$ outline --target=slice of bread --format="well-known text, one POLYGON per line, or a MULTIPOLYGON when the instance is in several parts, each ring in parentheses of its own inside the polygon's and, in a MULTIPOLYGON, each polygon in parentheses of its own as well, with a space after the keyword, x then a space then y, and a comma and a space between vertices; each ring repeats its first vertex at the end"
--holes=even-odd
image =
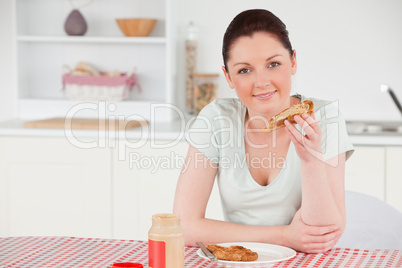
POLYGON ((232 245, 228 247, 226 247, 214 244, 209 244, 205 247, 214 254, 219 260, 232 261, 240 261, 249 262, 254 261, 258 259, 258 253, 239 245, 232 245))
POLYGON ((267 126, 261 130, 263 131, 261 132, 268 133, 274 131, 281 128, 285 126, 284 122, 287 120, 292 123, 297 123, 294 119, 295 114, 301 116, 304 112, 310 115, 313 113, 314 109, 314 105, 312 101, 308 100, 305 101, 294 105, 284 110, 270 119, 267 126))

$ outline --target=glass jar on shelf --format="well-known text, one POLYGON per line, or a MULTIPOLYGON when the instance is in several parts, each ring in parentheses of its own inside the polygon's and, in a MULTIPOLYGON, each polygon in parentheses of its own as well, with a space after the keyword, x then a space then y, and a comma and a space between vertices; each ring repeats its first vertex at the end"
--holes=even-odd
POLYGON ((193 91, 193 75, 196 69, 197 63, 197 29, 193 22, 190 22, 187 28, 187 34, 185 48, 186 46, 186 54, 185 52, 186 60, 186 68, 185 72, 186 78, 186 108, 187 112, 192 113, 194 112, 193 91))
POLYGON ((217 85, 219 74, 193 73, 193 87, 194 91, 193 95, 194 97, 193 101, 194 111, 194 115, 198 115, 199 113, 204 107, 215 99, 217 94, 217 85))

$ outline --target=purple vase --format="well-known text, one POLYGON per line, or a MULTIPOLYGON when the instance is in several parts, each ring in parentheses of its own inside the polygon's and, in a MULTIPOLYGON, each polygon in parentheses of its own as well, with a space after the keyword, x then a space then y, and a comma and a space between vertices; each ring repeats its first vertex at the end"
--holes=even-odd
POLYGON ((87 30, 87 24, 84 17, 83 16, 78 10, 74 9, 69 15, 66 20, 64 25, 65 31, 68 35, 79 36, 81 36, 85 34, 87 30))

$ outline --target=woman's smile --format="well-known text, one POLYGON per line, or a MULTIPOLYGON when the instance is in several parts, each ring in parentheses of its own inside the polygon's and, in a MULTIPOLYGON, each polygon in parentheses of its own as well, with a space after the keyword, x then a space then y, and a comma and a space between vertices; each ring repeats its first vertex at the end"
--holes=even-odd
POLYGON ((262 100, 263 101, 271 99, 275 94, 278 91, 276 90, 274 91, 273 91, 265 93, 257 94, 253 95, 253 97, 259 100, 262 100))

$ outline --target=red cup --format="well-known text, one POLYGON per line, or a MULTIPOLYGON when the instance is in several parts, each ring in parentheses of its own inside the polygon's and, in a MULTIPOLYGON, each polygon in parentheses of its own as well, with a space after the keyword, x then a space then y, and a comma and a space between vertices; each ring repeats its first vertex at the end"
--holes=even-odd
POLYGON ((128 262, 124 263, 114 263, 112 267, 113 268, 143 268, 143 265, 139 263, 133 263, 128 262))

